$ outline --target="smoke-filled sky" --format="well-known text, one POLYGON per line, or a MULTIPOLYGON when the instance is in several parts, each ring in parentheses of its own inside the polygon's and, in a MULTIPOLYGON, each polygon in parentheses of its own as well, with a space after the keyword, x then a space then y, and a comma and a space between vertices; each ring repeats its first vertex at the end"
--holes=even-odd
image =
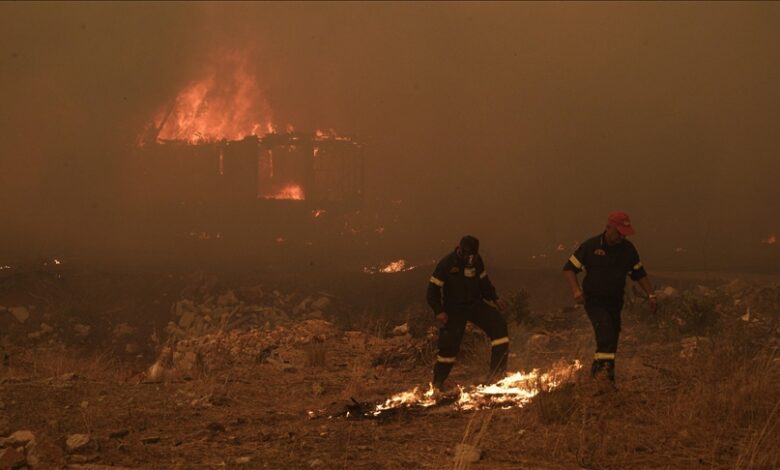
MULTIPOLYGON (((621 209, 632 214, 640 250, 663 260, 678 248, 737 265, 741 256, 780 258, 762 239, 780 232, 780 53, 780 4, 774 3, 363 3, 16 3, 0 3, 0 191, 3 226, 0 255, 9 256, 69 247, 85 250, 108 243, 102 233, 124 229, 122 177, 138 136, 150 119, 217 56, 236 50, 248 55, 276 123, 306 130, 329 128, 358 136, 366 145, 367 196, 371 200, 403 200, 406 227, 398 238, 398 251, 418 250, 438 257, 466 232, 478 235, 492 258, 521 265, 530 255, 598 233, 610 210, 621 209)), ((143 227, 134 227, 132 235, 143 238, 143 227)))

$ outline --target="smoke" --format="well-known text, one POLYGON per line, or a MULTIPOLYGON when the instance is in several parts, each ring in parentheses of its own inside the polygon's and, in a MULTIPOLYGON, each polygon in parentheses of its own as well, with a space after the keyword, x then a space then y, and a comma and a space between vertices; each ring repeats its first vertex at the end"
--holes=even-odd
POLYGON ((366 143, 368 200, 402 200, 404 228, 387 228, 395 253, 441 253, 467 232, 479 236, 493 261, 526 265, 535 254, 550 253, 562 242, 567 247, 599 231, 609 210, 629 211, 638 229, 636 240, 643 255, 672 267, 711 263, 721 267, 779 259, 760 240, 780 230, 778 138, 778 54, 780 6, 773 4, 479 4, 319 4, 3 3, 0 7, 1 185, 4 257, 69 249, 109 254, 128 229, 120 208, 127 206, 127 163, 139 134, 158 112, 213 64, 219 51, 245 51, 276 125, 304 130, 331 129, 356 135, 366 143))

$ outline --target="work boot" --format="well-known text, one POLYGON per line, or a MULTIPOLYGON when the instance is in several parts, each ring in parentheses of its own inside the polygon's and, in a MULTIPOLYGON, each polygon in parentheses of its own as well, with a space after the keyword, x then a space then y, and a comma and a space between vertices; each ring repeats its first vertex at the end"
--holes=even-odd
POLYGON ((591 375, 594 379, 598 379, 602 378, 607 380, 614 385, 615 379, 615 373, 614 360, 597 359, 593 361, 591 369, 591 375))
POLYGON ((433 380, 432 382, 435 388, 443 389, 444 383, 446 379, 449 375, 454 365, 450 363, 444 363, 438 362, 434 365, 433 372, 433 380))

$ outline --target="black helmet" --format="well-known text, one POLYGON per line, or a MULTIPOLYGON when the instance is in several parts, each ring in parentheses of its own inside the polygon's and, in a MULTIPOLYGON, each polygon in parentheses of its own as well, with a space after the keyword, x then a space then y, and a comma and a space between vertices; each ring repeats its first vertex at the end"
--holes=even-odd
POLYGON ((475 236, 467 235, 462 237, 459 244, 460 249, 464 256, 477 255, 479 251, 479 241, 475 236))

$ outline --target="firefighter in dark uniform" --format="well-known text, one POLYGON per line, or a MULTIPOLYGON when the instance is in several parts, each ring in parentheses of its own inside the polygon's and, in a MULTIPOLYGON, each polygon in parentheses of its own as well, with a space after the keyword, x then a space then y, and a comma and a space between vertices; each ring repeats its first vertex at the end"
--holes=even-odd
POLYGON ((439 326, 438 353, 433 372, 433 386, 440 391, 455 362, 468 320, 483 330, 491 339, 491 353, 489 383, 496 381, 504 376, 506 371, 509 342, 506 322, 498 310, 504 307, 503 301, 499 300, 495 288, 488 277, 483 261, 479 254, 479 242, 474 236, 464 236, 453 252, 442 259, 435 268, 427 288, 427 300, 434 313, 439 326), (498 309, 486 303, 485 300, 492 301, 498 309))
POLYGON ((604 232, 583 242, 565 264, 564 273, 577 303, 583 304, 594 329, 596 340, 596 350, 591 372, 592 376, 604 375, 614 383, 615 375, 615 358, 621 326, 621 310, 623 305, 625 282, 627 276, 639 284, 648 296, 650 305, 654 312, 657 307, 657 301, 651 284, 634 245, 624 237, 635 234, 628 215, 623 212, 616 211, 609 214, 606 228, 604 232), (587 271, 581 289, 576 275, 584 269, 587 271))

